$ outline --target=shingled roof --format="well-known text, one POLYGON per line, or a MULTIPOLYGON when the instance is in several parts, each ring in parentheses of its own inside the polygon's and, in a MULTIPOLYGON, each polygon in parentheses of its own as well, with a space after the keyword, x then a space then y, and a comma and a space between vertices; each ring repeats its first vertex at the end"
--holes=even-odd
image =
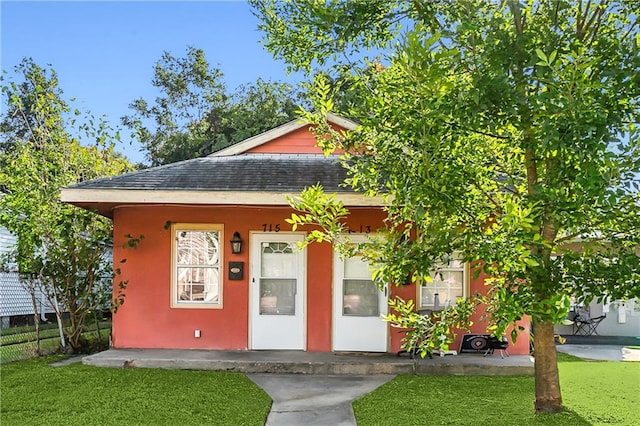
POLYGON ((253 192, 299 192, 305 188, 319 183, 329 192, 352 192, 340 185, 346 177, 346 172, 335 156, 329 157, 322 155, 296 154, 244 154, 235 156, 207 157, 188 160, 142 170, 118 176, 87 181, 67 187, 72 189, 155 190, 222 191, 253 192))
MULTIPOLYGON (((115 208, 124 205, 257 205, 288 206, 288 196, 298 194, 306 188, 320 183, 327 193, 336 193, 336 198, 348 206, 380 206, 385 203, 381 197, 366 197, 341 185, 347 176, 337 156, 325 156, 321 154, 275 152, 277 153, 251 152, 254 148, 270 143, 309 125, 295 120, 206 157, 198 158, 146 169, 112 177, 90 180, 63 188, 61 192, 61 200, 84 208, 97 210, 102 215, 111 217, 115 208)), ((339 128, 356 129, 355 122, 329 114, 328 121, 339 128)))

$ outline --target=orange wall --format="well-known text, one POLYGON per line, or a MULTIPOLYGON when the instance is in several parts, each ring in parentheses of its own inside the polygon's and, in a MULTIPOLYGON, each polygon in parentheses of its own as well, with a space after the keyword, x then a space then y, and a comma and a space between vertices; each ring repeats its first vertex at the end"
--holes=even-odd
MULTIPOLYGON (((485 311, 481 305, 472 316, 470 321, 474 322, 469 331, 463 330, 455 330, 456 336, 449 349, 459 351, 464 334, 487 334, 487 328, 488 322, 484 317, 485 311)), ((529 354, 529 341, 528 337, 529 321, 527 318, 519 323, 527 330, 519 335, 515 343, 511 342, 509 335, 509 348, 508 350, 510 354, 529 354)), ((410 285, 396 287, 392 287, 391 297, 399 296, 405 300, 412 299, 418 301, 418 289, 416 283, 410 285)), ((472 279, 469 273, 468 278, 470 279, 468 291, 468 295, 486 292, 485 291, 484 279, 487 277, 482 273, 476 279, 472 279)), ((400 349, 404 335, 403 330, 391 328, 390 333, 391 342, 390 347, 390 352, 395 352, 400 349)))
MULTIPOLYGON (((282 232, 290 231, 292 227, 283 220, 291 215, 288 207, 192 206, 125 206, 114 210, 114 268, 120 268, 122 272, 114 284, 121 280, 129 280, 124 304, 114 316, 112 337, 114 348, 188 348, 242 350, 248 349, 249 311, 249 231, 263 232, 264 227, 279 225, 282 232), (165 226, 168 221, 187 223, 215 223, 224 225, 222 282, 223 290, 223 309, 196 309, 170 308, 171 258, 171 230, 165 226), (228 261, 244 261, 244 280, 228 281, 228 261), (239 232, 244 242, 242 253, 237 255, 231 254, 228 242, 235 231, 239 232), (137 249, 125 249, 121 246, 126 242, 125 234, 145 236, 137 249), (201 329, 201 338, 194 338, 194 329, 201 329)), ((314 243, 307 248, 306 314, 307 334, 307 351, 331 351, 332 297, 333 258, 331 245, 314 243)), ((381 226, 384 215, 380 209, 353 209, 347 223, 353 231, 372 231, 381 226)), ((406 299, 417 299, 416 284, 404 286, 391 286, 390 297, 399 296, 406 299)), ((389 328, 389 351, 394 352, 400 349, 402 334, 400 330, 389 328)), ((510 349, 510 353, 528 353, 528 341, 524 335, 510 349)), ((480 322, 478 313, 474 318, 473 332, 484 333, 486 323, 480 322)), ((482 277, 471 282, 470 294, 483 290, 482 277)), ((461 335, 450 349, 459 349, 461 335)))
MULTIPOLYGON (((292 132, 253 148, 247 151, 249 153, 280 153, 295 154, 299 153, 310 154, 322 154, 323 151, 317 144, 314 134, 309 131, 309 126, 305 126, 292 132)), ((332 125, 335 130, 342 130, 338 126, 332 125)), ((336 154, 342 153, 342 150, 336 150, 336 154)))
MULTIPOLYGON (((284 221, 291 213, 290 208, 246 207, 227 207, 127 206, 114 210, 114 264, 123 274, 115 280, 129 280, 124 304, 114 316, 113 331, 113 346, 120 348, 181 348, 248 349, 249 253, 249 231, 263 232, 264 227, 279 225, 282 232, 290 231, 292 227, 284 221), (224 224, 224 244, 222 280, 223 290, 223 309, 196 309, 170 308, 171 256, 170 229, 164 225, 169 221, 187 223, 213 223, 224 224), (240 281, 227 281, 227 265, 228 261, 243 261, 245 265, 244 279, 240 281), (242 254, 231 255, 228 241, 235 231, 239 232, 244 242, 242 254), (127 234, 145 236, 137 249, 122 249, 127 234), (194 329, 201 329, 201 338, 194 338, 194 329), (128 260, 124 263, 119 262, 124 258, 128 260)), ((331 351, 332 249, 328 243, 310 245, 307 250, 307 350, 312 351, 331 351)), ((348 223, 351 228, 368 227, 375 229, 382 224, 383 213, 378 210, 360 211, 355 208, 348 223)))
POLYGON ((258 220, 274 220, 281 217, 272 211, 239 211, 229 208, 208 208, 132 206, 114 210, 114 265, 122 270, 121 278, 129 281, 126 291, 125 303, 114 316, 112 340, 114 347, 165 348, 247 349, 248 313, 248 228, 258 220), (170 308, 171 258, 171 230, 165 226, 167 221, 193 223, 225 223, 223 249, 223 309, 196 309, 170 308), (228 261, 245 261, 245 279, 241 281, 226 281, 228 261), (228 242, 235 231, 239 231, 245 243, 242 255, 231 255, 228 242), (143 235, 144 239, 136 249, 122 249, 126 234, 143 235), (201 329, 201 339, 194 338, 194 329, 201 329), (127 258, 127 263, 119 264, 121 258, 127 258))
POLYGON ((307 250, 307 289, 306 293, 307 323, 307 351, 327 352, 331 351, 332 297, 332 279, 333 275, 332 250, 330 243, 310 244, 307 250))
MULTIPOLYGON (((510 354, 529 354, 529 332, 530 320, 526 318, 519 322, 519 325, 524 327, 525 331, 519 334, 515 343, 510 340, 511 326, 507 331, 507 338, 509 341, 509 348, 508 350, 510 354)), ((474 334, 487 334, 488 320, 485 318, 486 312, 482 304, 476 310, 472 318, 473 324, 470 328, 470 332, 474 334)), ((469 295, 480 294, 486 293, 484 281, 487 277, 485 273, 480 273, 477 279, 471 279, 470 284, 469 295)), ((451 349, 459 350, 462 338, 462 335, 468 331, 460 331, 451 349)))

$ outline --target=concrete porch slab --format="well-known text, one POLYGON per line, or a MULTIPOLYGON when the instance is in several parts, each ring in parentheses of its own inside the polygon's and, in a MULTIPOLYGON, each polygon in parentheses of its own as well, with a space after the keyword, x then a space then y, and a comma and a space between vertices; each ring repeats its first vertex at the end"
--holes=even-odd
POLYGON ((201 370, 234 371, 245 373, 278 373, 336 375, 410 374, 433 375, 533 375, 534 369, 533 361, 529 355, 514 355, 502 358, 497 354, 484 357, 480 354, 464 354, 413 360, 406 355, 400 357, 390 353, 327 353, 296 351, 228 351, 206 350, 154 349, 112 349, 84 357, 82 363, 94 366, 124 368, 155 368, 201 370))

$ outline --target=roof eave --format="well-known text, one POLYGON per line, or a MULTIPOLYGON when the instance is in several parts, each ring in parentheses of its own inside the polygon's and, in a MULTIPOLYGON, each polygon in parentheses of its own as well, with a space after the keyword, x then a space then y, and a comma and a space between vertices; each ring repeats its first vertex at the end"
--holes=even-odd
MULTIPOLYGON (((275 206, 280 205, 284 206, 289 205, 288 198, 298 196, 298 192, 233 191, 197 191, 175 190, 142 190, 120 189, 94 189, 62 188, 61 193, 61 200, 71 204, 80 205, 85 208, 89 208, 93 205, 107 204, 112 205, 135 204, 145 204, 182 205, 186 204, 195 205, 260 205, 275 206)), ((385 205, 384 198, 379 196, 375 197, 366 197, 360 193, 350 192, 336 192, 335 199, 342 202, 346 207, 380 207, 385 205)))

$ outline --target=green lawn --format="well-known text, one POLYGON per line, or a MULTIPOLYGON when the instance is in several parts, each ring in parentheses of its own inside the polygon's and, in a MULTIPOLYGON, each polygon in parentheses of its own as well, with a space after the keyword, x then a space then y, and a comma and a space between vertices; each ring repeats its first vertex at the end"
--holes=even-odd
POLYGON ((534 377, 430 376, 400 376, 354 403, 354 409, 359 425, 479 425, 486 424, 522 426, 527 425, 640 425, 640 363, 626 362, 596 362, 578 361, 573 357, 562 356, 559 363, 561 386, 566 412, 558 415, 537 415, 533 414, 534 377))
POLYGON ((1 426, 18 425, 173 425, 263 425, 271 405, 271 399, 243 374, 227 372, 189 371, 145 369, 118 369, 93 367, 77 364, 61 367, 50 367, 49 363, 60 358, 45 357, 38 359, 5 364, 0 367, 1 380, 0 421, 1 426))
MULTIPOLYGON (((49 363, 61 357, 46 357, 1 365, 0 425, 134 425, 263 425, 271 404, 270 398, 241 373, 173 370, 100 368, 74 364, 63 367, 50 367, 49 363)), ((400 376, 354 403, 354 409, 359 425, 476 425, 485 424, 508 425, 640 425, 640 363, 624 362, 587 362, 559 353, 561 382, 567 412, 557 415, 537 416, 533 414, 534 383, 532 377, 430 376, 400 376)))

